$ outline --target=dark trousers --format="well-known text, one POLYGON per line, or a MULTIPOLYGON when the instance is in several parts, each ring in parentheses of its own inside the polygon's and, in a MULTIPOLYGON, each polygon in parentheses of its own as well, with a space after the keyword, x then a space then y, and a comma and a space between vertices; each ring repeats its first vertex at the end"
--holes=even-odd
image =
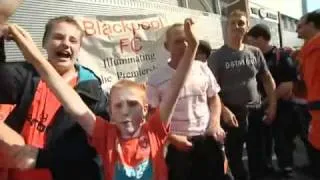
POLYGON ((272 144, 269 143, 270 137, 270 127, 268 126, 263 122, 264 111, 263 107, 258 109, 253 109, 249 111, 248 119, 249 123, 249 125, 247 137, 247 146, 248 160, 248 164, 250 176, 251 179, 254 179, 262 177, 265 175, 265 172, 270 162, 270 161, 267 156, 267 154, 271 152, 267 150, 267 146, 272 144))
POLYGON ((240 180, 248 179, 248 173, 246 169, 242 160, 243 152, 243 145, 246 140, 246 146, 248 158, 248 164, 250 176, 253 178, 261 176, 266 168, 267 164, 266 151, 266 142, 264 134, 265 130, 266 132, 265 126, 262 121, 262 118, 264 113, 262 108, 255 108, 239 107, 227 106, 235 115, 238 121, 239 127, 235 128, 231 128, 227 126, 225 126, 227 133, 226 144, 226 153, 229 161, 229 165, 232 173, 235 179, 240 180))
POLYGON ((190 138, 191 143, 192 142, 193 146, 191 150, 187 152, 183 152, 176 149, 173 145, 169 145, 166 159, 169 172, 169 180, 185 180, 206 179, 225 180, 224 167, 224 153, 221 145, 216 142, 213 137, 209 136, 195 136, 190 138))
POLYGON ((294 164, 293 159, 293 152, 295 147, 294 140, 299 135, 301 139, 306 145, 307 141, 308 125, 309 125, 310 117, 306 105, 301 105, 291 102, 280 101, 278 104, 277 115, 275 120, 272 125, 272 131, 274 139, 274 147, 277 158, 279 168, 282 169, 286 167, 293 167, 294 164))
POLYGON ((263 123, 264 137, 263 136, 265 143, 266 161, 266 166, 269 170, 272 169, 273 169, 273 161, 272 159, 274 151, 274 146, 273 131, 272 126, 264 124, 263 123))
POLYGON ((243 180, 247 179, 248 175, 247 171, 242 160, 243 151, 243 147, 248 129, 248 125, 247 114, 246 108, 227 106, 235 115, 237 117, 238 123, 239 126, 235 128, 234 127, 230 127, 226 125, 223 125, 227 133, 226 139, 225 141, 226 153, 231 171, 234 178, 237 180, 243 179, 243 180))
POLYGON ((319 150, 315 148, 309 143, 307 147, 308 157, 310 166, 309 167, 312 174, 313 175, 314 175, 316 179, 320 179, 320 168, 319 170, 320 164, 320 150, 319 150))

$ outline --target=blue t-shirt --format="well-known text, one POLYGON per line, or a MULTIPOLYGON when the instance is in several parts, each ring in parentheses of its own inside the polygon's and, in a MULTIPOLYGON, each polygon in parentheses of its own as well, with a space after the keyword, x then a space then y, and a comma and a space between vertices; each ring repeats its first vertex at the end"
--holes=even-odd
POLYGON ((150 160, 148 159, 146 159, 134 167, 131 167, 127 165, 122 164, 118 161, 116 164, 115 171, 115 180, 151 180, 152 178, 152 164, 150 160))

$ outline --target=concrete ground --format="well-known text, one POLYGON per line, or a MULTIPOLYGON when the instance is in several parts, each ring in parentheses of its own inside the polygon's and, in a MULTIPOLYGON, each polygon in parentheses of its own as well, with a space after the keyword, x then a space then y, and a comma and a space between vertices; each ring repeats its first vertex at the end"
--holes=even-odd
MULTIPOLYGON (((305 172, 301 169, 306 166, 308 162, 307 159, 306 152, 303 143, 299 140, 301 139, 297 139, 296 142, 296 149, 294 153, 295 167, 295 177, 293 178, 285 178, 287 179, 281 178, 280 179, 279 174, 280 173, 276 172, 265 178, 262 180, 317 180, 313 178, 312 178, 305 173, 303 173, 305 172)), ((274 154, 273 158, 273 162, 276 169, 277 171, 276 162, 276 157, 274 154)), ((246 161, 247 159, 246 155, 242 158, 246 161)))

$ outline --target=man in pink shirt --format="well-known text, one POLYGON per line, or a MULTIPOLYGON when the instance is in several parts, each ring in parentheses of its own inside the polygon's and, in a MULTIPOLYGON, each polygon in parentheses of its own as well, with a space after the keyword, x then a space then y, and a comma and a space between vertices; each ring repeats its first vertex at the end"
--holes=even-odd
MULTIPOLYGON (((170 144, 168 148, 167 159, 169 174, 169 179, 220 179, 224 176, 223 155, 219 145, 216 141, 222 142, 225 135, 223 130, 220 125, 220 118, 221 108, 220 99, 218 95, 220 88, 214 76, 206 64, 200 61, 194 61, 191 70, 190 76, 188 77, 184 86, 180 92, 177 104, 173 116, 171 126, 171 135, 169 135, 170 144)), ((175 24, 167 29, 165 46, 171 55, 169 62, 158 69, 149 78, 147 84, 147 93, 149 104, 152 108, 156 108, 164 98, 171 81, 171 79, 175 72, 180 59, 184 53, 187 44, 185 39, 185 35, 182 24, 175 24)))

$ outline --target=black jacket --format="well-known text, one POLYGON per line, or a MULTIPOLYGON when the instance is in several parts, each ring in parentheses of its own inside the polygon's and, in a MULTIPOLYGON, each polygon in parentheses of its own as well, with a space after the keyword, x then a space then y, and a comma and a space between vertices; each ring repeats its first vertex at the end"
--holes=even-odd
POLYGON ((275 81, 276 85, 278 85, 283 82, 294 81, 296 81, 298 77, 297 67, 292 58, 290 55, 290 52, 288 52, 283 49, 275 47, 273 47, 270 51, 265 53, 264 56, 266 60, 269 69, 275 81))
MULTIPOLYGON (((264 54, 265 59, 271 74, 277 86, 282 82, 297 81, 298 75, 297 68, 294 62, 289 53, 282 49, 276 48, 278 47, 273 47, 271 50, 265 53, 264 54)), ((263 97, 267 97, 263 87, 263 83, 260 81, 258 81, 258 87, 263 97)))
MULTIPOLYGON (((46 129, 47 137, 47 141, 44 149, 39 150, 36 166, 36 168, 49 168, 55 180, 73 179, 94 180, 100 180, 100 173, 98 165, 94 160, 96 153, 94 149, 88 143, 87 136, 84 130, 64 111, 62 106, 55 115, 55 119, 50 127, 46 129)), ((19 62, 5 63, 4 41, 0 39, 0 104, 16 104, 16 106, 4 122, 17 132, 20 133, 23 127, 28 111, 33 99, 40 78, 38 74, 30 64, 23 62, 19 62)), ((80 66, 77 66, 80 79, 83 75, 79 72, 85 72, 84 78, 78 82, 75 89, 84 101, 94 113, 107 118, 107 99, 100 86, 100 81, 91 71, 80 66)))

